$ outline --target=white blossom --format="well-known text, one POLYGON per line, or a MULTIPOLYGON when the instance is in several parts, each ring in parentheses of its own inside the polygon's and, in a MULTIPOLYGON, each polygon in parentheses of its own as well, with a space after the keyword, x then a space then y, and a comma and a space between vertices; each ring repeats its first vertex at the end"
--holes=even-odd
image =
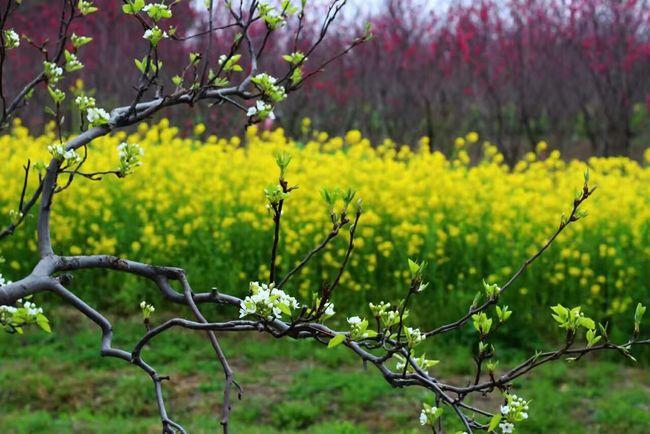
POLYGON ((153 305, 149 304, 144 300, 140 303, 140 306, 142 313, 144 319, 147 320, 150 318, 151 314, 155 311, 155 307, 153 305))
POLYGON ((276 84, 277 80, 276 78, 266 73, 260 73, 252 78, 256 81, 264 82, 262 81, 268 81, 268 83, 272 84, 276 84))
POLYGON ((334 309, 334 305, 333 303, 329 303, 326 308, 324 312, 324 315, 328 317, 330 317, 334 315, 335 313, 334 309))
POLYGON ((35 303, 20 299, 16 301, 16 306, 0 305, 0 327, 7 329, 17 329, 23 326, 37 323, 43 330, 50 331, 47 318, 44 317, 42 308, 38 307, 35 303))
POLYGON ((34 316, 38 314, 42 314, 43 313, 43 309, 42 308, 38 308, 35 304, 28 301, 23 304, 23 308, 25 308, 27 312, 30 316, 34 316))
POLYGON ((7 49, 11 49, 19 47, 20 43, 20 38, 18 34, 12 29, 9 29, 4 31, 5 41, 5 46, 7 49))
POLYGON ((91 126, 102 125, 108 123, 110 118, 108 112, 100 108, 92 107, 88 109, 86 117, 88 121, 91 126))
POLYGON ((163 39, 168 38, 169 36, 166 31, 162 30, 158 26, 154 26, 153 28, 147 29, 143 35, 143 38, 149 41, 153 46, 157 46, 159 42, 163 39))
POLYGON ((120 164, 120 169, 121 174, 126 175, 132 173, 135 167, 142 165, 141 158, 144 154, 144 151, 139 144, 133 143, 121 142, 117 147, 120 164))
POLYGON ((425 425, 428 423, 428 419, 427 414, 426 414, 424 409, 420 412, 419 421, 421 425, 425 425))
POLYGON ((79 60, 76 54, 70 52, 66 50, 65 53, 66 62, 65 65, 65 70, 69 72, 73 72, 81 69, 84 67, 83 63, 79 60))
POLYGON ((81 95, 76 97, 74 101, 76 105, 81 109, 79 110, 86 110, 95 106, 96 102, 95 98, 83 95, 81 95))
POLYGON ((9 306, 4 305, 0 306, 0 312, 5 312, 11 314, 15 313, 17 310, 17 308, 13 306, 9 306))
POLYGON ((296 309, 300 307, 296 299, 277 288, 275 288, 273 283, 269 285, 257 282, 250 282, 250 289, 251 295, 247 296, 242 302, 240 306, 240 318, 250 315, 255 314, 267 319, 280 318, 283 312, 286 313, 292 309, 296 309))
POLYGON ((423 408, 421 412, 419 417, 419 421, 421 425, 429 425, 433 426, 435 422, 441 415, 443 411, 442 409, 435 406, 431 406, 423 402, 423 408))
POLYGON ((256 105, 251 107, 247 110, 247 116, 250 117, 257 115, 261 120, 268 118, 273 120, 275 119, 275 115, 273 111, 273 105, 268 104, 261 100, 257 100, 256 105))
POLYGON ((287 95, 284 87, 277 84, 278 80, 274 77, 266 73, 260 73, 251 78, 252 83, 263 93, 264 99, 273 103, 278 103, 286 99, 287 95))
POLYGON ((414 346, 422 342, 425 338, 424 334, 422 333, 420 329, 415 328, 405 327, 406 334, 410 344, 414 346))
POLYGON ((63 145, 59 144, 54 144, 47 147, 52 157, 60 161, 64 161, 68 163, 73 164, 81 161, 81 156, 74 150, 67 150, 63 145))
POLYGON ((352 316, 354 317, 347 318, 347 322, 352 326, 356 325, 361 323, 361 318, 357 316, 352 316))
POLYGON ((144 6, 142 10, 148 14, 155 22, 163 18, 172 18, 172 12, 170 8, 166 4, 162 3, 152 3, 144 6))
POLYGON ((499 427, 501 430, 503 434, 509 434, 513 432, 514 428, 514 424, 507 422, 501 422, 500 424, 499 422, 499 427))
POLYGON ((55 84, 62 78, 63 74, 63 69, 54 62, 43 62, 44 68, 44 74, 47 76, 48 80, 51 84, 55 84))

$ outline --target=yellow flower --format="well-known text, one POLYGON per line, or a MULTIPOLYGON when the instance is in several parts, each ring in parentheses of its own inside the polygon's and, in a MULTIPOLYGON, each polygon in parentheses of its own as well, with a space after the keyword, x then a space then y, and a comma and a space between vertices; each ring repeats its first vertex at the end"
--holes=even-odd
MULTIPOLYGON (((519 261, 537 252, 573 201, 575 188, 581 185, 586 162, 562 160, 560 153, 541 144, 512 170, 494 144, 483 141, 481 161, 471 160, 466 147, 480 138, 472 131, 454 143, 453 158, 429 149, 428 138, 413 148, 390 139, 374 144, 358 130, 348 131, 344 137, 312 131, 308 118, 300 125, 306 128, 300 143, 287 136, 283 130, 262 131, 252 125, 242 137, 220 137, 206 134, 205 125, 197 124, 188 138, 166 120, 152 125, 140 124, 134 132, 118 132, 94 141, 83 169, 90 172, 115 168, 119 162, 115 149, 121 142, 138 143, 144 148, 143 165, 125 179, 106 178, 99 183, 79 178, 63 194, 56 196, 52 214, 52 235, 56 251, 62 254, 109 253, 154 263, 184 263, 207 288, 215 277, 236 285, 240 280, 269 279, 266 259, 273 222, 264 202, 263 188, 278 181, 274 155, 281 150, 293 156, 287 175, 289 182, 301 188, 291 193, 283 212, 279 271, 286 272, 329 233, 328 211, 318 193, 321 188, 336 189, 354 188, 364 205, 350 270, 338 295, 344 303, 351 292, 393 289, 392 274, 403 283, 405 255, 430 262, 430 279, 441 287, 467 292, 485 276, 487 281, 504 282, 519 261), (548 152, 547 159, 539 159, 541 148, 548 152)), ((630 298, 647 296, 643 259, 650 255, 647 225, 650 218, 646 189, 650 181, 650 166, 625 158, 591 158, 588 162, 593 183, 600 186, 587 205, 590 216, 571 226, 535 265, 535 272, 522 275, 520 294, 565 291, 573 297, 593 298, 607 288, 608 300, 619 299, 616 312, 630 305, 630 298)), ((17 119, 7 133, 0 136, 0 221, 8 221, 22 190, 22 169, 27 155, 32 161, 48 161, 47 146, 57 141, 55 125, 51 125, 37 138, 17 119)), ((302 268, 292 289, 309 295, 339 267, 348 233, 347 229, 316 258, 315 266, 302 268)), ((32 219, 27 219, 25 227, 3 241, 3 253, 9 263, 4 266, 29 271, 36 248, 32 219)), ((30 177, 29 192, 37 188, 38 176, 30 177)), ((338 201, 335 212, 342 211, 338 201)))
POLYGON ((202 123, 197 123, 194 127, 193 134, 196 136, 202 135, 206 130, 206 126, 202 123))
POLYGON ((479 138, 479 134, 476 132, 469 132, 465 137, 468 143, 474 143, 478 142, 479 138))
POLYGON ((360 131, 358 130, 351 130, 346 133, 345 138, 345 142, 350 145, 354 145, 358 144, 361 140, 362 139, 362 135, 360 131))

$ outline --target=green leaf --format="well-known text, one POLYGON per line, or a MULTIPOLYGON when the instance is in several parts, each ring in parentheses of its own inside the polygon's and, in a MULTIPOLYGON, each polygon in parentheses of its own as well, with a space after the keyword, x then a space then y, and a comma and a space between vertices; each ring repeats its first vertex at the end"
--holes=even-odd
POLYGON ((370 338, 375 337, 377 336, 377 332, 374 330, 367 330, 364 335, 365 335, 366 338, 370 338))
POLYGON ((586 334, 587 344, 587 348, 591 348, 593 346, 601 340, 601 336, 597 336, 596 334, 596 330, 594 329, 589 329, 586 334))
POLYGON ((488 428, 488 432, 491 432, 495 430, 500 422, 502 418, 502 414, 500 413, 496 413, 498 414, 494 414, 494 415, 490 421, 488 428))
POLYGON ((595 328, 595 323, 591 318, 585 317, 580 317, 578 320, 579 325, 580 325, 588 330, 596 329, 595 328))
POLYGON ((552 314, 552 316, 558 323, 563 325, 565 322, 565 320, 554 314, 552 314))
POLYGON ((640 303, 638 303, 636 307, 634 316, 634 320, 636 323, 640 323, 646 311, 646 306, 645 306, 640 303))
POLYGON ((224 77, 220 77, 214 80, 214 85, 218 87, 224 87, 228 85, 229 83, 228 79, 227 79, 224 77))
POLYGON ((569 312, 568 309, 563 306, 559 304, 551 307, 551 310, 561 317, 567 318, 569 312))
POLYGON ((49 324, 49 320, 42 314, 38 314, 36 318, 36 322, 39 327, 44 331, 48 333, 51 333, 51 329, 49 324))
POLYGON ((286 304, 282 303, 278 303, 277 305, 280 310, 285 314, 288 316, 291 316, 292 314, 291 309, 286 304))
POLYGON ((191 64, 196 64, 200 61, 201 57, 201 54, 196 52, 192 52, 190 53, 189 54, 189 59, 191 64))
POLYGON ((418 274, 420 267, 418 263, 414 261, 409 258, 408 261, 409 270, 410 270, 412 276, 414 277, 418 274))
POLYGON ((340 344, 345 341, 347 335, 343 334, 337 334, 329 341, 328 346, 328 348, 332 348, 340 344))
POLYGON ((146 63, 138 59, 134 59, 135 64, 138 70, 142 73, 144 73, 146 63))

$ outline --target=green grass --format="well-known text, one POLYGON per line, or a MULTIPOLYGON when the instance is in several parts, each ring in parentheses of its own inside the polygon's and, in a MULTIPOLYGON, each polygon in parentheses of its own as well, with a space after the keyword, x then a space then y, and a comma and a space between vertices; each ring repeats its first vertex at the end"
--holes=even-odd
MULTIPOLYGON (((236 434, 280 434, 301 433, 324 434, 419 433, 417 418, 422 400, 431 399, 427 393, 418 389, 392 389, 371 365, 366 369, 344 348, 328 349, 310 342, 269 339, 257 334, 222 337, 222 343, 244 388, 243 400, 236 401, 232 416, 232 432, 236 434)), ((98 331, 83 319, 67 312, 57 312, 52 315, 55 327, 53 335, 31 332, 24 336, 0 335, 0 426, 3 434, 80 433, 111 433, 136 434, 160 432, 151 384, 141 371, 119 360, 103 359, 98 356, 98 331)), ((645 360, 637 366, 607 358, 582 360, 572 366, 564 361, 544 367, 518 383, 516 393, 533 400, 529 421, 521 425, 521 433, 614 433, 641 434, 650 432, 650 377, 645 360)), ((145 358, 163 374, 172 376, 165 389, 170 414, 194 433, 217 433, 219 407, 222 391, 221 374, 204 336, 193 332, 175 331, 156 340, 144 353, 145 358)), ((436 373, 439 377, 461 383, 467 382, 472 369, 469 348, 434 342, 426 353, 442 360, 436 373)), ((135 320, 121 318, 116 321, 116 345, 126 347, 133 344, 144 327, 135 320)), ((526 356, 517 350, 501 352, 502 364, 507 365, 526 356)), ((492 409, 499 405, 498 395, 477 399, 492 409)), ((449 432, 459 428, 447 410, 449 432)))

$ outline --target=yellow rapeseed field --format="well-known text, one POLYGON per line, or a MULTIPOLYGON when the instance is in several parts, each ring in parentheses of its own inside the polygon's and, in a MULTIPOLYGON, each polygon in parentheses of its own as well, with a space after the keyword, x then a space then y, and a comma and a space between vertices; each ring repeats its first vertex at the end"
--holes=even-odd
MULTIPOLYGON (((144 149, 143 166, 124 179, 106 178, 99 183, 79 178, 55 200, 53 220, 53 242, 59 253, 108 253, 146 261, 184 266, 197 285, 244 292, 248 281, 267 278, 272 220, 265 206, 263 189, 278 180, 273 153, 283 149, 294 156, 287 176, 290 184, 299 186, 285 203, 279 263, 281 275, 328 232, 328 212, 319 192, 320 188, 355 188, 364 203, 355 254, 336 299, 355 307, 368 300, 396 300, 407 276, 406 257, 427 259, 432 290, 419 309, 442 318, 465 309, 484 279, 500 284, 551 234, 570 205, 587 167, 598 190, 586 206, 589 216, 570 227, 544 257, 530 269, 507 300, 510 305, 545 309, 550 303, 583 304, 594 313, 614 318, 631 309, 633 300, 648 300, 650 289, 650 182, 649 151, 643 164, 624 158, 599 158, 566 162, 543 142, 511 169, 493 144, 481 142, 475 132, 456 140, 452 158, 430 150, 426 138, 411 148, 388 140, 375 147, 356 130, 340 138, 313 131, 301 142, 289 139, 281 129, 265 132, 251 126, 245 136, 226 139, 205 135, 205 126, 197 125, 188 139, 164 119, 155 125, 142 125, 130 135, 121 131, 91 144, 85 171, 116 169, 118 164, 117 145, 123 141, 139 143, 144 149)), ((47 147, 56 140, 52 131, 35 138, 17 121, 10 135, 0 136, 0 222, 9 223, 11 210, 16 209, 23 178, 22 166, 28 157, 34 162, 48 160, 47 147)), ((104 304, 132 307, 147 290, 137 282, 101 272, 80 278, 77 287, 91 292, 91 299, 104 304)), ((3 275, 15 279, 32 267, 36 253, 33 217, 23 229, 2 243, 3 275)), ((295 293, 306 296, 332 275, 344 251, 345 239, 340 239, 290 284, 295 293)), ((537 309, 527 309, 528 319, 537 309)))

